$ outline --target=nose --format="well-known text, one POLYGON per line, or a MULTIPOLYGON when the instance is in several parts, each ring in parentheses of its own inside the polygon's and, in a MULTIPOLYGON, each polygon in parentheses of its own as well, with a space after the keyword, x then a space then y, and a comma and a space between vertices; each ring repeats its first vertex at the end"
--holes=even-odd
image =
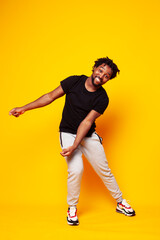
POLYGON ((103 79, 104 75, 103 73, 100 73, 100 78, 103 79))

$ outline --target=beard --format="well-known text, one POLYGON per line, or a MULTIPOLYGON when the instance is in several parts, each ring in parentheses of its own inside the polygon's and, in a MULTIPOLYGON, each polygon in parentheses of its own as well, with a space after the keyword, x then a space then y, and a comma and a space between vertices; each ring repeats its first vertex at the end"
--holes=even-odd
POLYGON ((97 76, 93 77, 93 74, 91 77, 92 83, 94 87, 100 87, 102 84, 101 83, 97 84, 96 85, 94 81, 97 76))

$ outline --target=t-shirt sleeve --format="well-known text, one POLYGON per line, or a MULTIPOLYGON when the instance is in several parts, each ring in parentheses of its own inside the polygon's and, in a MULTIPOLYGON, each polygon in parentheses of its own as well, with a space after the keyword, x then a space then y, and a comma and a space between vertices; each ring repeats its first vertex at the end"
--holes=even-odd
POLYGON ((106 109, 107 108, 109 103, 109 99, 107 94, 103 94, 100 98, 99 97, 95 103, 94 102, 93 110, 97 111, 98 113, 103 114, 106 109))
POLYGON ((66 94, 69 93, 70 89, 75 85, 78 80, 78 76, 71 76, 67 78, 60 82, 61 86, 63 90, 66 94))

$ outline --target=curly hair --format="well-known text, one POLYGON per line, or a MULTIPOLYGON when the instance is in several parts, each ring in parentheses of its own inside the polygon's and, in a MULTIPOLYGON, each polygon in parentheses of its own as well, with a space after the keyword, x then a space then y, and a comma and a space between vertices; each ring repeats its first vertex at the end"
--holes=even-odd
POLYGON ((112 70, 113 72, 110 78, 111 79, 115 78, 117 75, 117 71, 119 75, 120 71, 115 63, 113 63, 113 61, 107 57, 104 58, 100 58, 96 60, 92 70, 93 71, 95 67, 96 67, 96 68, 102 64, 108 65, 112 70))

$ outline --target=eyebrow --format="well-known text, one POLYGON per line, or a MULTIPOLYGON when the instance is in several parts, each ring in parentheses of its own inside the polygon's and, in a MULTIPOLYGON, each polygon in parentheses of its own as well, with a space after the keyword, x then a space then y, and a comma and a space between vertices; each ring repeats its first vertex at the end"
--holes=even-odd
MULTIPOLYGON (((101 66, 101 69, 102 67, 105 71, 105 68, 101 66)), ((110 73, 106 73, 109 74, 111 77, 111 74, 110 73)))

